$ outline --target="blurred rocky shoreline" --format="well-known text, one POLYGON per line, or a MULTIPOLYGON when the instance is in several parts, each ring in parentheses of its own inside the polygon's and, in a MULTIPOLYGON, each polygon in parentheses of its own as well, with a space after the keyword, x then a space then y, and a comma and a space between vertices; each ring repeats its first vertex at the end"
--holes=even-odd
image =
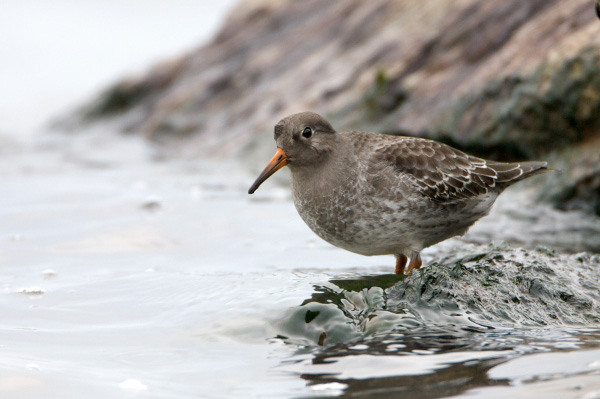
POLYGON ((118 131, 141 134, 182 156, 242 158, 250 168, 259 169, 273 150, 272 125, 285 115, 309 109, 326 115, 339 130, 357 129, 427 137, 443 141, 476 155, 499 160, 545 159, 558 171, 541 179, 538 197, 562 210, 577 210, 600 216, 600 25, 591 0, 545 0, 489 2, 466 0, 455 2, 436 0, 430 2, 381 0, 370 2, 337 0, 325 2, 315 0, 289 1, 245 0, 236 7, 211 42, 188 53, 155 66, 143 74, 118 81, 80 109, 55 123, 57 129, 80 130, 107 123, 118 131))

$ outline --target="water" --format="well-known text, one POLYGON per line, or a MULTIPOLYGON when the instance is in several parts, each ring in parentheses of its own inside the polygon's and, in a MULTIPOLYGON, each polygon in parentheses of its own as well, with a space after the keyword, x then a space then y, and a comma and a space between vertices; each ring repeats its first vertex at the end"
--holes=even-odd
MULTIPOLYGON (((595 328, 477 328, 463 324, 423 323, 399 331, 394 325, 411 326, 410 315, 396 309, 378 308, 379 325, 348 324, 339 314, 359 315, 366 309, 380 303, 399 278, 389 275, 395 260, 391 257, 366 258, 330 247, 314 236, 298 217, 285 189, 268 182, 254 197, 245 194, 254 177, 238 163, 164 159, 161 152, 136 138, 100 132, 84 136, 36 135, 19 138, 0 137, 0 221, 0 280, 2 287, 0 334, 0 398, 171 398, 432 397, 446 397, 468 393, 470 397, 595 397, 600 394, 600 334, 595 328), (318 346, 320 330, 310 331, 315 314, 297 313, 303 306, 322 306, 332 313, 322 321, 340 333, 336 342, 331 334, 318 346)), ((428 261, 443 245, 425 254, 428 261)))

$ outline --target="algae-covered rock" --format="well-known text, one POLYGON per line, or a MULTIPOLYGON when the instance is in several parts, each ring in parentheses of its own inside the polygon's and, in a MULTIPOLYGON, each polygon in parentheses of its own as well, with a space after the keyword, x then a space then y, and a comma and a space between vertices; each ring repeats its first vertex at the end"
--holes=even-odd
POLYGON ((330 345, 363 340, 370 336, 385 336, 390 334, 423 332, 437 337, 439 333, 449 334, 453 331, 491 331, 496 329, 556 326, 587 326, 600 327, 600 256, 587 254, 561 255, 545 247, 532 250, 512 248, 505 245, 489 245, 457 249, 438 261, 415 272, 410 276, 384 275, 334 280, 317 287, 314 295, 300 306, 289 310, 277 326, 281 337, 292 342, 310 345, 330 345))
POLYGON ((459 146, 471 153, 502 160, 518 160, 540 158, 552 150, 561 149, 595 135, 600 135, 600 47, 586 47, 574 56, 559 61, 551 60, 543 63, 531 74, 507 76, 492 82, 476 93, 464 96, 450 106, 433 122, 428 135, 459 146))
POLYGON ((570 325, 589 325, 600 326, 600 256, 583 254, 571 255, 559 255, 544 246, 532 251, 505 247, 491 246, 476 252, 457 251, 406 280, 404 284, 395 286, 388 294, 395 306, 408 307, 418 314, 421 307, 446 313, 446 309, 456 308, 456 312, 469 316, 470 320, 476 323, 490 326, 503 324, 525 326, 570 325))

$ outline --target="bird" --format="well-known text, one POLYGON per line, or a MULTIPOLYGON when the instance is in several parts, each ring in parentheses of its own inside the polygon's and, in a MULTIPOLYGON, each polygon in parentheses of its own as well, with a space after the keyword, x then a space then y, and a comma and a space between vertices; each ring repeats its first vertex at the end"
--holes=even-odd
POLYGON ((362 255, 394 255, 396 259, 395 274, 404 274, 409 257, 407 275, 422 266, 421 250, 452 237, 463 234, 479 219, 487 215, 499 194, 510 185, 531 176, 548 171, 547 162, 534 161, 511 163, 492 161, 469 155, 453 147, 430 139, 359 131, 337 132, 325 118, 315 112, 302 112, 285 117, 274 126, 274 137, 278 150, 247 192, 252 195, 264 181, 285 165, 291 171, 291 187, 293 202, 300 216, 313 232, 332 245, 362 255))

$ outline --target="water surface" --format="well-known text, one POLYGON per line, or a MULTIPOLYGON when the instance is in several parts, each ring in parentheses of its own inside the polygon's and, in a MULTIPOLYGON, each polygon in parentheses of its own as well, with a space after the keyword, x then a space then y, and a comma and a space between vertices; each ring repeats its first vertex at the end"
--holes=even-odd
MULTIPOLYGON (((245 193, 254 176, 239 163, 164 159, 158 150, 137 139, 100 132, 83 137, 46 134, 20 138, 0 137, 0 221, 0 277, 3 299, 0 303, 0 396, 15 398, 189 398, 414 397, 448 397, 468 393, 470 397, 558 397, 600 394, 600 333, 593 328, 554 327, 542 328, 489 328, 458 323, 451 327, 442 321, 411 325, 410 314, 378 307, 379 325, 348 323, 340 314, 357 316, 385 300, 386 292, 400 280, 390 274, 394 263, 393 257, 363 257, 333 248, 320 240, 299 220, 286 189, 267 182, 252 198, 245 193), (296 312, 306 306, 321 306, 314 311, 331 312, 323 321, 340 334, 322 342, 310 331, 313 314, 296 312)), ((462 241, 454 240, 424 253, 429 262, 448 246, 475 242, 483 236, 476 231, 462 241)), ((507 222, 506 209, 517 212, 509 203, 502 203, 484 226, 507 222)))

